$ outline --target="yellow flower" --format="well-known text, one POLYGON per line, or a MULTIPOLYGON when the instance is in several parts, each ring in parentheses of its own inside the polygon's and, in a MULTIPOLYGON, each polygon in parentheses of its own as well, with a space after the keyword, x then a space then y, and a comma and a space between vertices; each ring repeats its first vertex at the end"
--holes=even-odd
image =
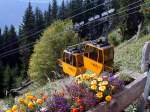
POLYGON ((75 77, 77 78, 75 79, 79 79, 83 76, 79 75, 75 77))
POLYGON ((99 98, 102 98, 103 97, 103 93, 101 92, 99 92, 95 95, 99 98))
POLYGON ((90 78, 92 78, 96 77, 96 76, 95 72, 94 74, 90 74, 90 78))
POLYGON ((96 79, 95 81, 94 79, 92 82, 91 80, 91 85, 96 85, 97 83, 96 79))
POLYGON ((104 80, 100 77, 96 79, 98 80, 96 81, 102 81, 104 80))
POLYGON ((15 105, 12 107, 12 111, 15 112, 16 112, 18 107, 19 106, 15 105))
POLYGON ((32 95, 28 95, 27 97, 29 100, 33 100, 34 97, 32 95))
POLYGON ((19 98, 18 101, 21 105, 22 104, 24 103, 24 99, 23 98, 19 98))
POLYGON ((105 97, 105 99, 108 103, 109 102, 112 100, 112 96, 109 95, 105 97))
POLYGON ((102 82, 98 82, 100 83, 97 85, 102 86, 102 82))
POLYGON ((33 94, 30 93, 32 92, 27 92, 25 95, 26 97, 33 94))
POLYGON ((8 112, 12 112, 10 108, 9 110, 5 111, 8 112))
POLYGON ((94 90, 98 89, 97 88, 97 86, 95 85, 91 85, 91 89, 94 90))
POLYGON ((83 80, 89 80, 90 78, 91 77, 87 74, 83 74, 83 80))
POLYGON ((28 104, 29 100, 27 99, 25 99, 24 102, 24 104, 28 104))
POLYGON ((99 89, 100 91, 104 92, 106 90, 106 86, 100 86, 99 89))
POLYGON ((34 107, 34 104, 31 102, 28 103, 28 108, 31 109, 35 108, 34 107))
POLYGON ((102 86, 107 86, 108 85, 108 81, 103 81, 102 84, 102 86))
POLYGON ((77 79, 77 83, 80 84, 84 81, 78 80, 77 79))

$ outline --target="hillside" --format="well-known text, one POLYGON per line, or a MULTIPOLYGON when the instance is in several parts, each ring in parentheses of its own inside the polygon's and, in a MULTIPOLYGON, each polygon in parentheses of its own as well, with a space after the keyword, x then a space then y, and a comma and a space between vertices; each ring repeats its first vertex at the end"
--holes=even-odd
POLYGON ((120 65, 120 69, 123 70, 128 70, 126 69, 134 71, 140 71, 140 65, 141 59, 142 49, 145 42, 150 40, 150 35, 146 35, 146 36, 141 37, 137 40, 133 40, 133 41, 127 44, 126 43, 126 42, 121 44, 121 45, 118 46, 115 50, 115 63, 119 64, 120 65))

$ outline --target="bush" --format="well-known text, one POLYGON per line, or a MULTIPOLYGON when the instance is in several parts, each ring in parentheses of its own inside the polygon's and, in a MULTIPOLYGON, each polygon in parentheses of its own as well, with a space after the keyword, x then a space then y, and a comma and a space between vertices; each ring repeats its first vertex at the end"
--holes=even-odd
POLYGON ((117 46, 121 43, 121 39, 122 39, 119 33, 117 32, 119 31, 114 31, 110 33, 109 36, 109 41, 112 45, 117 46))
POLYGON ((51 26, 44 31, 43 35, 39 41, 36 42, 38 43, 34 46, 34 50, 30 60, 28 73, 32 80, 39 79, 44 79, 45 82, 45 80, 52 70, 55 70, 57 59, 61 57, 63 50, 68 46, 77 43, 77 34, 73 31, 72 30, 66 31, 66 29, 70 26, 72 26, 72 22, 69 20, 65 20, 67 21, 58 21, 54 22, 51 26))

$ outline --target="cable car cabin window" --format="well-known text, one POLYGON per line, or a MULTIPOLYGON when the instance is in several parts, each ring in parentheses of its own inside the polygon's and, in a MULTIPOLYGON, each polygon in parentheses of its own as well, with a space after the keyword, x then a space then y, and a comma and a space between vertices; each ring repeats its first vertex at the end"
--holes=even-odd
POLYGON ((98 50, 96 48, 92 47, 90 47, 89 54, 89 58, 93 60, 97 61, 98 55, 98 50))
POLYGON ((89 46, 85 46, 85 49, 84 56, 89 57, 89 46))
POLYGON ((71 63, 72 61, 71 65, 76 67, 77 65, 76 61, 76 57, 73 55, 72 54, 72 58, 71 63))
POLYGON ((77 61, 78 67, 82 67, 83 65, 83 56, 81 55, 77 55, 77 61))
POLYGON ((113 60, 114 56, 114 53, 113 48, 107 48, 109 49, 105 49, 104 52, 104 60, 105 62, 113 60))
POLYGON ((63 61, 69 64, 71 63, 71 61, 72 55, 68 53, 64 53, 63 57, 63 61))
POLYGON ((99 63, 103 63, 103 57, 102 50, 99 50, 99 54, 98 61, 99 63))

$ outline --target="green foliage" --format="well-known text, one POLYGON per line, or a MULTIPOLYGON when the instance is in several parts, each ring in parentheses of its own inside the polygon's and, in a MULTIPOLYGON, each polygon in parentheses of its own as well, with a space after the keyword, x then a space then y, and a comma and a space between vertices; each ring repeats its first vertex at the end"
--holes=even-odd
POLYGON ((117 12, 120 12, 121 8, 124 7, 125 7, 124 10, 128 10, 120 15, 127 15, 124 17, 120 18, 119 26, 121 31, 122 36, 124 37, 123 40, 127 40, 131 38, 134 34, 135 35, 138 30, 138 27, 139 23, 143 22, 144 21, 143 16, 143 15, 140 11, 140 9, 142 8, 138 7, 141 3, 143 1, 139 2, 141 1, 138 2, 135 0, 119 0, 120 10, 118 8, 117 12), (132 4, 135 2, 137 2, 137 3, 133 5, 129 5, 132 4), (137 12, 133 14, 128 14, 133 12, 137 12), (130 7, 127 7, 128 6, 130 7))
POLYGON ((144 36, 135 41, 133 41, 127 44, 122 44, 118 46, 115 50, 115 63, 119 63, 120 65, 120 69, 122 70, 126 70, 128 69, 134 71, 140 71, 140 65, 142 53, 142 49, 144 45, 145 42, 150 40, 150 35, 145 35, 147 36, 144 36))
POLYGON ((125 110, 125 112, 138 112, 137 108, 137 104, 136 103, 138 102, 134 103, 128 106, 125 110))
POLYGON ((119 79, 126 82, 131 82, 132 80, 133 79, 126 74, 125 73, 121 73, 119 76, 119 79))
POLYGON ((28 72, 31 78, 34 79, 45 79, 48 74, 51 70, 54 70, 56 65, 57 59, 61 57, 62 53, 63 50, 69 45, 71 45, 77 42, 77 36, 74 31, 65 31, 68 27, 72 25, 71 21, 67 21, 69 20, 65 21, 57 21, 50 26, 43 34, 43 35, 39 41, 37 41, 37 43, 34 48, 34 52, 31 57, 29 65, 29 68, 28 72))
POLYGON ((116 30, 116 31, 111 32, 109 35, 109 41, 112 45, 116 46, 120 44, 122 39, 121 34, 120 36, 119 31, 116 30))

